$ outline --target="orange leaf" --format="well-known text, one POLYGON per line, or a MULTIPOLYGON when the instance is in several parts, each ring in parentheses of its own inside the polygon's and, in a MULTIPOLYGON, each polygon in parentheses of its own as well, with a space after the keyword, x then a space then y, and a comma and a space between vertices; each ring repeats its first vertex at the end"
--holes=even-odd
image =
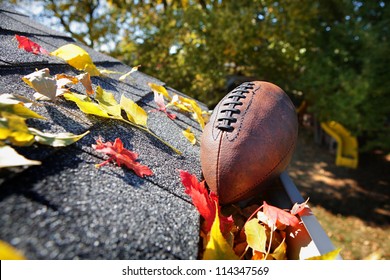
POLYGON ((30 52, 37 55, 38 54, 49 55, 49 52, 43 48, 38 44, 32 41, 31 40, 24 36, 15 35, 15 37, 19 44, 18 47, 19 49, 23 49, 28 52, 30 52))

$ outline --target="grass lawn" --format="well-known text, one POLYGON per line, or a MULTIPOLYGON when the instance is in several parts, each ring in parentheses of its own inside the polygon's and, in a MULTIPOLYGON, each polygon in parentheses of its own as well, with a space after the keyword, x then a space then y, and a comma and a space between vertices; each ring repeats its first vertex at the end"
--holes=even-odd
POLYGON ((360 155, 358 169, 351 169, 335 166, 335 156, 330 153, 326 147, 321 147, 315 144, 312 132, 309 128, 301 127, 298 145, 289 169, 289 174, 304 197, 310 197, 309 204, 313 212, 325 230, 335 246, 342 249, 341 254, 344 259, 390 259, 390 157, 380 152, 360 155))

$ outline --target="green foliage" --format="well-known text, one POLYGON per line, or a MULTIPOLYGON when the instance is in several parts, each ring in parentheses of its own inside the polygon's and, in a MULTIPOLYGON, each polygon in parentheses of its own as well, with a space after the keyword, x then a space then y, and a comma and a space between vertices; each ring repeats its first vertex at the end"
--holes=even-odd
POLYGON ((388 98, 389 80, 386 75, 390 57, 389 34, 389 4, 384 1, 366 1, 332 0, 298 1, 252 0, 238 1, 194 0, 151 0, 70 1, 42 1, 46 12, 56 16, 66 30, 79 40, 93 47, 113 46, 110 53, 130 65, 142 64, 142 70, 164 81, 170 86, 178 89, 205 103, 211 108, 227 93, 227 80, 233 75, 245 76, 260 80, 266 80, 277 84, 293 97, 309 100, 309 108, 319 120, 340 122, 354 134, 366 140, 366 147, 390 149, 389 117, 390 113, 388 98), (71 29, 76 26, 81 28, 71 29))

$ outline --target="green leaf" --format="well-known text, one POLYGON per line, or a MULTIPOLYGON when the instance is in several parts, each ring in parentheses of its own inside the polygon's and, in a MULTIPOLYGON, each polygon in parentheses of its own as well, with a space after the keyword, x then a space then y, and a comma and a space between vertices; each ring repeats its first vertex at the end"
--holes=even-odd
POLYGON ((248 246, 257 251, 264 253, 266 253, 266 245, 267 237, 265 227, 261 225, 260 224, 258 219, 252 219, 246 223, 244 228, 248 245, 248 246))
POLYGON ((92 102, 92 101, 83 100, 78 97, 78 95, 67 93, 65 93, 64 96, 67 100, 75 102, 76 104, 83 113, 94 115, 109 118, 109 116, 107 112, 102 107, 97 104, 92 102))
POLYGON ((34 160, 30 160, 17 153, 12 147, 8 146, 0 146, 0 168, 9 167, 20 166, 35 165, 39 165, 42 163, 34 160))
POLYGON ((6 112, 17 115, 17 116, 25 118, 30 118, 45 119, 44 117, 26 107, 22 104, 21 103, 15 104, 1 104, 0 102, 0 112, 6 112))
POLYGON ((215 216, 215 217, 210 233, 210 238, 206 246, 204 254, 203 259, 208 260, 238 260, 239 258, 234 252, 232 248, 223 236, 220 230, 220 222, 218 212, 218 206, 216 206, 217 210, 215 216))
POLYGON ((141 126, 146 127, 147 127, 147 113, 138 105, 133 101, 131 99, 127 98, 123 95, 122 94, 120 102, 121 108, 125 111, 129 121, 141 126))
POLYGON ((99 103, 100 106, 109 114, 113 116, 120 117, 121 117, 121 107, 117 102, 113 94, 104 90, 99 86, 96 89, 96 99, 99 103))
POLYGON ((339 252, 342 250, 339 248, 324 254, 320 256, 316 256, 305 259, 307 260, 335 260, 339 254, 339 252))
POLYGON ((49 145, 55 147, 60 147, 69 145, 77 141, 89 133, 89 131, 86 131, 85 133, 78 135, 66 132, 67 133, 59 133, 55 134, 49 133, 45 133, 33 128, 29 128, 30 133, 34 135, 35 135, 35 141, 36 141, 41 144, 49 145))

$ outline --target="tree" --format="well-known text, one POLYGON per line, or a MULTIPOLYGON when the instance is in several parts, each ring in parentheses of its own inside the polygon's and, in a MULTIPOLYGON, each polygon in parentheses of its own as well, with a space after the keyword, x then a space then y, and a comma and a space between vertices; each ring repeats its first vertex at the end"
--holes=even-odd
POLYGON ((389 81, 386 70, 390 62, 389 27, 389 11, 390 7, 381 1, 319 1, 319 12, 318 31, 313 38, 313 47, 308 50, 304 63, 305 69, 299 81, 306 98, 310 104, 311 110, 320 121, 336 120, 345 126, 355 135, 361 137, 361 142, 366 142, 366 149, 377 148, 390 149, 390 122, 389 81))
POLYGON ((306 99, 309 103, 309 108, 320 121, 335 120, 347 127, 355 135, 364 137, 370 148, 376 147, 390 149, 389 132, 390 112, 388 98, 389 80, 386 76, 389 63, 389 5, 385 1, 313 0, 300 1, 290 0, 245 0, 241 1, 225 0, 84 0, 80 1, 66 0, 43 0, 34 2, 43 4, 46 12, 58 18, 61 25, 74 37, 92 47, 108 49, 112 55, 130 65, 142 65, 142 71, 161 79, 169 85, 202 101, 212 108, 227 92, 227 82, 229 77, 238 75, 272 82, 280 86, 294 99, 298 97, 306 99))

